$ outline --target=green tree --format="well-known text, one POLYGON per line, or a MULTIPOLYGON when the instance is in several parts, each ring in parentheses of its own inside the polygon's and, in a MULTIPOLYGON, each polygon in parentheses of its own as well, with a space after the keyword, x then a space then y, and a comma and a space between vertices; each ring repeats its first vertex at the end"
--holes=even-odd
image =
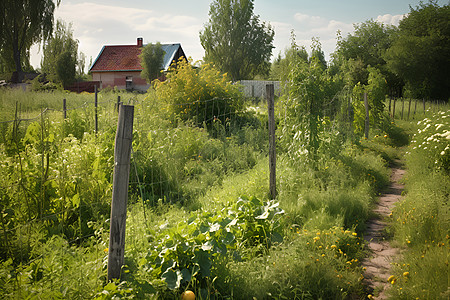
POLYGON ((333 55, 334 59, 333 63, 339 65, 341 70, 345 75, 346 83, 353 86, 359 82, 365 86, 368 82, 369 73, 366 67, 370 66, 379 69, 388 82, 389 90, 394 91, 400 89, 403 84, 401 80, 386 67, 386 62, 383 55, 392 44, 397 28, 394 26, 387 25, 373 20, 368 21, 354 25, 354 32, 345 38, 338 36, 337 49, 333 55))
POLYGON ((259 21, 259 16, 253 14, 253 0, 216 0, 211 3, 209 14, 210 19, 200 34, 200 40, 202 45, 205 50, 205 61, 214 63, 222 72, 229 73, 233 80, 250 79, 257 75, 268 75, 270 68, 270 58, 272 53, 273 45, 274 31, 271 26, 259 21))
POLYGON ((410 12, 407 17, 402 20, 399 25, 399 31, 393 43, 384 56, 387 62, 387 65, 390 70, 401 77, 406 83, 406 87, 414 97, 421 97, 443 99, 447 100, 449 96, 450 85, 448 71, 450 68, 450 60, 449 56, 450 50, 450 7, 448 4, 441 7, 434 0, 426 4, 421 3, 417 8, 410 8, 410 12))
POLYGON ((41 62, 41 71, 47 74, 49 78, 53 81, 61 82, 65 86, 71 83, 75 80, 76 70, 75 72, 78 59, 78 41, 73 36, 73 31, 70 23, 68 26, 61 20, 58 19, 52 35, 48 42, 43 45, 43 59, 41 62))
POLYGON ((66 51, 61 54, 58 57, 56 64, 56 75, 58 79, 59 83, 60 81, 64 87, 66 87, 71 84, 75 81, 76 71, 76 57, 74 57, 72 52, 68 51, 66 51))
POLYGON ((159 77, 163 65, 164 51, 161 45, 158 41, 155 45, 151 43, 146 45, 142 50, 140 55, 141 63, 143 70, 141 73, 141 77, 146 80, 150 83, 155 79, 159 77))
MULTIPOLYGON (((23 68, 29 65, 29 50, 32 45, 37 42, 48 39, 51 35, 53 27, 53 17, 55 6, 54 0, 1 0, 0 29, 0 45, 2 45, 0 54, 4 63, 10 71, 16 71, 18 75, 17 81, 22 81, 23 77, 23 68), (14 62, 13 65, 8 62, 14 62), (7 47, 2 46, 7 45, 7 47)), ((57 0, 58 6, 61 0, 57 0)))

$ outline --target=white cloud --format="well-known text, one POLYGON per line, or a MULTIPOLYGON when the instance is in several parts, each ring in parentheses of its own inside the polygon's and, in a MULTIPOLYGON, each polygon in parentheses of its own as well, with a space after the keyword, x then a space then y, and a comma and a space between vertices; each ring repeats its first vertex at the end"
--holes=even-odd
MULTIPOLYGON (((191 16, 162 13, 150 9, 134 8, 99 4, 88 2, 79 3, 67 2, 62 2, 55 12, 55 19, 61 18, 67 23, 73 23, 74 37, 80 41, 79 50, 95 60, 103 45, 126 44, 136 43, 136 37, 144 37, 144 43, 156 42, 167 43, 181 42, 186 54, 197 60, 202 58, 204 53, 199 40, 199 33, 204 21, 191 16)), ((32 50, 31 60, 32 66, 39 67, 41 58, 35 45, 32 50)))
POLYGON ((378 18, 377 16, 376 21, 389 25, 391 25, 398 26, 400 21, 408 15, 406 14, 400 15, 396 15, 386 14, 384 15, 378 15, 378 18))
POLYGON ((305 46, 308 51, 310 49, 312 37, 318 37, 322 45, 322 49, 325 53, 327 61, 329 59, 331 53, 335 51, 337 33, 338 29, 344 37, 349 33, 353 31, 353 24, 351 24, 335 20, 330 20, 320 16, 312 16, 300 13, 294 14, 292 23, 280 22, 271 22, 275 29, 275 35, 274 46, 276 47, 273 53, 275 57, 287 47, 290 45, 290 33, 292 29, 295 31, 297 45, 305 46))
POLYGON ((312 16, 300 13, 296 13, 294 16, 295 20, 301 24, 302 25, 304 25, 312 27, 322 26, 327 23, 327 20, 326 19, 319 16, 312 16))

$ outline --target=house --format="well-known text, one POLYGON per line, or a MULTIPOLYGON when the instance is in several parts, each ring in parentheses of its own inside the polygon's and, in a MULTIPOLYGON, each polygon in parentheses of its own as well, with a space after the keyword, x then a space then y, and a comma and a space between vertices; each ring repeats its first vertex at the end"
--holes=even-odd
MULTIPOLYGON (((92 80, 101 82, 100 88, 111 87, 116 87, 120 89, 135 90, 146 91, 150 86, 145 79, 141 79, 141 72, 143 69, 141 65, 139 56, 143 46, 143 38, 137 38, 137 43, 134 45, 124 45, 104 46, 90 69, 92 76, 92 80)), ((186 57, 180 43, 175 44, 162 44, 162 48, 165 53, 161 68, 166 72, 171 64, 178 61, 180 57, 186 57)))

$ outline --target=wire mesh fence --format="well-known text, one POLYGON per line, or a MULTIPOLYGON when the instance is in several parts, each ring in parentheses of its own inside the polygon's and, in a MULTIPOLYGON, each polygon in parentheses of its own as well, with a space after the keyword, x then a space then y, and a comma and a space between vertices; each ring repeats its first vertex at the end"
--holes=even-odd
MULTIPOLYGON (((114 168, 114 137, 117 120, 117 97, 113 95, 103 96, 96 104, 92 100, 70 105, 64 110, 60 98, 60 109, 51 107, 39 109, 34 116, 21 117, 20 105, 15 107, 14 120, 1 120, 0 173, 3 179, 0 185, 1 236, 0 251, 2 263, 0 278, 2 282, 1 294, 19 297, 29 295, 31 288, 40 297, 59 295, 83 298, 92 296, 104 282, 107 248, 107 236, 112 186, 112 172, 114 168), (80 294, 82 285, 61 292, 65 285, 64 281, 79 278, 81 283, 85 272, 91 272, 96 279, 88 280, 90 296, 80 294), (80 267, 79 273, 74 274, 73 266, 89 263, 91 267, 80 267), (98 132, 95 131, 95 114, 98 118, 98 132), (53 286, 47 286, 48 279, 54 280, 53 286), (58 265, 59 269, 51 273, 50 269, 58 265)), ((161 204, 192 203, 212 186, 219 184, 228 173, 245 171, 255 165, 257 158, 267 152, 265 117, 259 108, 236 110, 226 103, 234 100, 216 98, 179 104, 164 103, 153 97, 121 95, 123 102, 135 105, 136 109, 133 136, 132 161, 129 190, 130 204, 142 206, 145 219, 145 211, 161 204), (254 142, 251 146, 246 143, 249 138, 254 142)))
MULTIPOLYGON (((102 289, 106 279, 105 274, 109 219, 112 189, 112 175, 114 167, 114 139, 117 121, 117 102, 135 105, 135 113, 129 189, 129 200, 132 205, 130 218, 143 218, 143 228, 131 227, 133 242, 151 238, 146 226, 151 222, 148 212, 153 212, 164 204, 196 207, 196 201, 210 189, 219 186, 228 175, 248 171, 262 158, 267 158, 268 148, 267 108, 265 102, 249 102, 242 106, 230 105, 234 98, 212 98, 199 101, 187 101, 177 104, 162 101, 154 95, 112 94, 103 94, 96 102, 93 95, 85 95, 75 102, 68 98, 67 105, 63 110, 63 96, 59 97, 52 106, 35 108, 33 113, 23 113, 19 104, 9 115, 14 118, 0 120, 0 223, 0 293, 15 298, 26 298, 31 294, 43 297, 93 298, 102 289), (77 282, 78 286, 67 287, 66 281, 77 282), (86 273, 93 277, 86 281, 86 273)), ((353 133, 354 105, 351 90, 343 89, 329 100, 320 102, 321 118, 329 119, 339 132, 353 133)), ((402 106, 411 108, 407 114, 405 109, 402 117, 420 115, 421 101, 402 101, 402 106)), ((276 113, 279 119, 285 118, 283 104, 287 96, 277 101, 276 113)), ((400 117, 398 100, 395 113, 393 103, 386 107, 391 114, 400 117)), ((265 86, 253 89, 253 96, 263 91, 265 86)))

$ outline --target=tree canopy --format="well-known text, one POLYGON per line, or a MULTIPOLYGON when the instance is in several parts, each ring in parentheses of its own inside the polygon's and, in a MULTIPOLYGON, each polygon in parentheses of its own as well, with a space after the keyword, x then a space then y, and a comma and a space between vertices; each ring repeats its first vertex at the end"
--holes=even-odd
POLYGON ((49 79, 63 83, 65 86, 71 83, 75 80, 77 60, 78 56, 78 41, 73 38, 73 32, 70 23, 68 26, 61 20, 57 20, 54 32, 48 42, 43 45, 43 59, 41 62, 41 71, 47 74, 49 79))
POLYGON ((151 43, 146 45, 142 50, 140 55, 141 63, 143 70, 141 73, 141 77, 149 82, 153 81, 153 80, 158 78, 162 69, 164 55, 164 51, 161 45, 158 41, 155 45, 151 43))
POLYGON ((450 68, 450 6, 446 5, 441 7, 433 0, 426 4, 421 3, 417 8, 410 8, 410 12, 407 17, 402 20, 399 25, 399 30, 392 44, 385 54, 384 57, 390 70, 399 76, 405 81, 407 90, 410 91, 410 96, 441 99, 447 100, 449 97, 450 79, 448 71, 450 68))
POLYGON ((22 71, 25 66, 29 65, 29 49, 34 43, 46 40, 50 37, 53 29, 53 17, 55 6, 59 4, 60 0, 56 3, 52 0, 1 0, 0 29, 0 40, 1 50, 0 54, 6 71, 16 71, 18 75, 18 82, 23 79, 22 71))
POLYGON ((270 58, 272 54, 273 45, 274 31, 270 25, 260 21, 258 16, 253 13, 254 6, 252 0, 216 0, 211 3, 209 14, 210 18, 208 22, 200 33, 201 44, 205 50, 205 61, 214 63, 223 72, 229 73, 233 80, 250 79, 257 75, 267 75, 270 69, 270 58))

